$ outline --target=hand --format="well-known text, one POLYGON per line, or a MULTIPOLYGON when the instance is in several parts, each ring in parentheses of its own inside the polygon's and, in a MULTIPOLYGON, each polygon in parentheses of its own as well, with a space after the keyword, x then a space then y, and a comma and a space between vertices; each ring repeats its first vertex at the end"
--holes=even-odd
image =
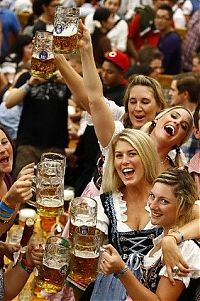
POLYGON ((78 35, 79 40, 78 44, 80 49, 86 50, 92 47, 92 45, 91 36, 89 31, 83 23, 82 20, 79 20, 78 35))
POLYGON ((20 245, 19 244, 15 244, 3 242, 0 242, 0 253, 1 255, 5 255, 8 259, 13 260, 13 254, 14 252, 18 252, 20 248, 20 245))
POLYGON ((29 167, 27 169, 25 168, 22 172, 21 170, 21 174, 18 178, 13 184, 9 190, 6 194, 4 198, 7 203, 11 203, 15 204, 24 203, 31 199, 32 195, 32 190, 33 172, 33 168, 29 167))
POLYGON ((100 259, 99 269, 105 274, 118 273, 124 268, 125 264, 121 257, 115 248, 110 244, 105 246, 104 245, 105 250, 102 255, 100 259))
POLYGON ((175 282, 173 278, 173 273, 172 269, 176 266, 178 267, 180 272, 177 274, 181 275, 186 276, 190 271, 189 267, 187 263, 182 256, 174 238, 169 236, 165 236, 162 240, 162 250, 164 262, 166 266, 167 272, 169 279, 174 286, 175 282))
POLYGON ((44 250, 42 245, 41 244, 37 245, 30 244, 27 249, 26 257, 28 261, 30 264, 30 265, 38 267, 38 266, 42 265, 43 257, 44 250))
POLYGON ((33 76, 32 75, 28 81, 27 81, 30 86, 33 87, 31 86, 36 85, 46 82, 48 80, 45 80, 45 79, 33 76))
POLYGON ((18 180, 21 176, 25 175, 29 174, 27 175, 32 174, 30 175, 34 176, 34 169, 35 163, 33 162, 29 164, 28 164, 22 168, 17 177, 18 180))

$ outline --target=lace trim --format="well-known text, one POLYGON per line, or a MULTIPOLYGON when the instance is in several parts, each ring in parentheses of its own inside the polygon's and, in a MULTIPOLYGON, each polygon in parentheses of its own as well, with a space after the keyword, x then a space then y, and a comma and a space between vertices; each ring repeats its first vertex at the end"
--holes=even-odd
POLYGON ((123 193, 119 192, 113 194, 113 199, 114 207, 116 212, 116 216, 117 220, 122 222, 126 222, 128 218, 126 213, 125 215, 125 212, 127 212, 127 206, 126 201, 123 200, 123 193))

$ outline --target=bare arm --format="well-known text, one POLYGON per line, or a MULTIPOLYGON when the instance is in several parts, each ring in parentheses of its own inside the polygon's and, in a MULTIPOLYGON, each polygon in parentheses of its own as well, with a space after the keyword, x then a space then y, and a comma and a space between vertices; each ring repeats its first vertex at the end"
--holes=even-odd
MULTIPOLYGON (((172 285, 167 277, 161 277, 157 288, 156 293, 151 292, 151 291, 142 285, 132 273, 129 269, 120 277, 120 280, 125 287, 129 295, 133 300, 152 301, 173 301, 177 300, 179 296, 185 287, 181 281, 176 280, 176 285, 174 286, 172 285)), ((107 245, 106 250, 103 254, 100 263, 100 269, 106 274, 114 273, 118 273, 126 266, 122 259, 118 253, 112 245, 107 245)))
POLYGON ((83 74, 84 85, 88 95, 90 110, 97 137, 103 147, 108 145, 112 137, 114 132, 115 126, 111 111, 110 111, 109 107, 106 103, 103 96, 103 90, 101 81, 94 61, 92 45, 91 38, 89 32, 83 24, 81 24, 83 33, 82 38, 80 41, 80 50, 82 62, 83 74))
POLYGON ((89 113, 90 113, 88 97, 84 86, 83 79, 74 69, 68 62, 65 58, 64 55, 59 54, 55 54, 54 56, 56 65, 63 77, 65 81, 65 82, 72 93, 75 100, 78 105, 81 105, 89 113))
POLYGON ((26 83, 26 88, 24 88, 24 85, 23 85, 18 88, 14 88, 10 89, 8 94, 5 99, 5 104, 7 108, 10 108, 22 102, 29 91, 32 87, 33 85, 37 85, 45 81, 44 79, 31 76, 29 80, 26 83))

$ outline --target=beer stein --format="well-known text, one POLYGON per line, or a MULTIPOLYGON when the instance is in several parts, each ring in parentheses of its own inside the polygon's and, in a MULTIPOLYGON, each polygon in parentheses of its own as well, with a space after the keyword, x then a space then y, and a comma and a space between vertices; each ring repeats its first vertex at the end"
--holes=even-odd
POLYGON ((56 67, 54 63, 54 58, 52 50, 53 37, 52 33, 45 31, 37 31, 34 39, 33 50, 31 61, 31 75, 37 77, 48 79, 52 78, 54 76, 56 69, 56 67))
POLYGON ((91 198, 85 197, 77 197, 72 200, 70 204, 69 213, 70 220, 69 229, 69 237, 71 241, 73 240, 73 236, 76 229, 81 226, 87 226, 88 230, 90 228, 94 228, 96 227, 97 219, 97 204, 95 200, 91 198))
POLYGON ((41 160, 40 158, 41 163, 43 161, 56 161, 61 163, 63 172, 63 180, 64 178, 65 171, 66 165, 66 156, 63 155, 59 153, 48 152, 41 154, 41 160))
POLYGON ((60 291, 64 285, 64 281, 69 270, 70 262, 70 244, 68 240, 61 237, 56 236, 52 236, 47 239, 44 252, 43 259, 43 263, 41 267, 39 267, 37 281, 37 286, 38 286, 47 293, 56 293, 60 291))
POLYGON ((77 228, 73 240, 73 245, 71 253, 71 260, 70 273, 68 277, 69 282, 71 280, 80 284, 87 285, 95 280, 98 273, 98 264, 100 253, 100 248, 103 242, 102 232, 100 230, 92 228, 86 230, 85 226, 81 226, 83 227, 77 228))
POLYGON ((53 217, 59 216, 63 213, 64 209, 64 200, 63 177, 63 172, 61 162, 49 161, 38 162, 36 169, 36 175, 33 181, 34 186, 32 188, 35 193, 35 200, 29 200, 27 203, 37 208, 37 212, 40 216, 53 217))
POLYGON ((50 217, 54 217, 62 214, 64 207, 64 201, 63 178, 63 173, 62 166, 60 162, 52 161, 44 161, 39 163, 37 167, 36 184, 36 201, 37 213, 42 216, 50 217))
POLYGON ((76 52, 78 39, 78 27, 79 13, 79 9, 77 8, 69 8, 61 6, 57 6, 54 19, 53 43, 53 51, 56 53, 70 54, 76 52))

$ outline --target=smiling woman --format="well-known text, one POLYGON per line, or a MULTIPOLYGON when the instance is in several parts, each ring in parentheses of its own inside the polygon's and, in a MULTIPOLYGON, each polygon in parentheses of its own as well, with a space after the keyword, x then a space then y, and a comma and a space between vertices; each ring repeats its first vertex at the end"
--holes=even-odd
POLYGON ((165 164, 162 165, 162 170, 166 169, 173 166, 179 167, 184 166, 184 161, 183 154, 181 154, 180 149, 181 145, 185 143, 188 139, 192 133, 193 121, 193 116, 189 110, 182 106, 176 106, 166 109, 159 113, 153 121, 145 124, 142 128, 142 130, 148 133, 154 141, 156 145, 161 161, 165 164), (175 158, 168 155, 171 150, 176 150, 175 158), (168 158, 168 160, 164 159, 168 158))

